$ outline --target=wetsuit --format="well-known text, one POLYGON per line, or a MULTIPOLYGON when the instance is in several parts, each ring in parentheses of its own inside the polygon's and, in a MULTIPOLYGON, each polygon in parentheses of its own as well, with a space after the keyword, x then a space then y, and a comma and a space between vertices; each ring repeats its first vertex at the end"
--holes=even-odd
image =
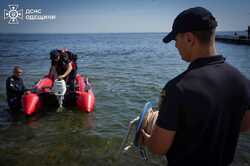
POLYGON ((7 102, 8 102, 9 108, 14 111, 19 111, 21 109, 22 105, 22 96, 24 93, 24 92, 26 89, 23 82, 22 78, 19 78, 13 75, 8 78, 7 77, 6 84, 7 102))

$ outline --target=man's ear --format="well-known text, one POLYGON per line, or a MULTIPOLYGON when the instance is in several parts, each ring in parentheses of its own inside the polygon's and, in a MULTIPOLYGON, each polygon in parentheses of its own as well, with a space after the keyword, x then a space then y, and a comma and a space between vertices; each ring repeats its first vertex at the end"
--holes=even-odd
POLYGON ((188 32, 185 33, 186 42, 190 45, 194 45, 195 41, 195 38, 193 34, 194 33, 188 32))

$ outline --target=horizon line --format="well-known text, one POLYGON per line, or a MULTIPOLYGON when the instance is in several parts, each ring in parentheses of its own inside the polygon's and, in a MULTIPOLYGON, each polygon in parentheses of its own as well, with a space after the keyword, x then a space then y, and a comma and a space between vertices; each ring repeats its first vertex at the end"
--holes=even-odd
MULTIPOLYGON (((170 33, 168 32, 0 32, 1 36, 3 33, 4 35, 11 34, 134 34, 151 33, 170 33)), ((245 32, 245 30, 218 30, 220 31, 215 31, 218 32, 245 32)))

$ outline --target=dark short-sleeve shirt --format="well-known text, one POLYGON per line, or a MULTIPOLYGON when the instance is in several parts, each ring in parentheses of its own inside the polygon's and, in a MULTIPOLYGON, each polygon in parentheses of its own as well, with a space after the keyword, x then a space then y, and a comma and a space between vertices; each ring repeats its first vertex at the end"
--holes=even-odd
POLYGON ((192 62, 186 71, 167 83, 163 89, 158 119, 156 123, 159 127, 169 130, 174 130, 176 133, 173 143, 166 155, 170 166, 188 165, 197 166, 222 166, 230 164, 233 160, 239 134, 242 119, 246 110, 249 106, 250 99, 249 94, 249 80, 242 75, 237 69, 225 62, 225 58, 221 56, 215 56, 207 58, 201 58, 192 62))

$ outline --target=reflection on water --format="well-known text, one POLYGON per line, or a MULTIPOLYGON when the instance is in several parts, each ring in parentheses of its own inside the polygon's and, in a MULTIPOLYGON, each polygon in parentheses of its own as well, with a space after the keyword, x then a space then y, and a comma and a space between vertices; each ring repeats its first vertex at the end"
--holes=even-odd
MULTIPOLYGON (((109 138, 96 133, 96 118, 95 113, 90 113, 88 114, 79 112, 76 110, 68 110, 58 113, 57 113, 55 109, 53 113, 51 109, 50 112, 40 112, 31 117, 26 117, 22 114, 17 114, 11 118, 8 118, 12 116, 7 111, 3 111, 1 115, 2 120, 5 116, 5 122, 10 124, 7 126, 2 127, 3 119, 1 122, 1 127, 0 131, 1 133, 0 154, 1 156, 0 165, 69 165, 126 165, 129 163, 124 155, 119 158, 116 157, 121 141, 120 136, 109 138)), ((130 164, 138 163, 139 164, 144 164, 146 163, 139 158, 135 158, 132 156, 133 160, 130 164)))
MULTIPOLYGON (((122 140, 126 133, 129 121, 138 115, 147 101, 157 99, 160 91, 167 81, 171 79, 186 69, 188 64, 182 62, 173 42, 167 45, 162 44, 162 37, 166 34, 158 33, 145 33, 140 34, 69 34, 5 35, 0 35, 0 59, 1 63, 0 70, 0 166, 14 166, 71 165, 82 165, 86 166, 101 165, 116 165, 120 166, 135 165, 165 165, 161 158, 155 157, 152 163, 146 162, 140 159, 138 152, 134 149, 118 158, 116 157, 122 140), (96 98, 96 105, 94 113, 88 114, 82 113, 75 109, 58 112, 54 109, 41 111, 34 116, 29 118, 25 117, 21 114, 16 117, 10 116, 6 110, 5 80, 11 73, 13 66, 18 65, 24 67, 24 80, 27 87, 30 87, 46 73, 47 74, 50 63, 48 54, 50 50, 64 47, 70 49, 78 54, 78 69, 79 73, 87 75, 94 85, 94 90, 96 98)), ((219 53, 224 55, 227 61, 235 66, 244 74, 250 78, 250 69, 249 65, 250 55, 250 47, 230 44, 217 43, 217 49, 219 53)), ((250 133, 240 135, 239 143, 236 154, 234 166, 250 165, 250 133)))

